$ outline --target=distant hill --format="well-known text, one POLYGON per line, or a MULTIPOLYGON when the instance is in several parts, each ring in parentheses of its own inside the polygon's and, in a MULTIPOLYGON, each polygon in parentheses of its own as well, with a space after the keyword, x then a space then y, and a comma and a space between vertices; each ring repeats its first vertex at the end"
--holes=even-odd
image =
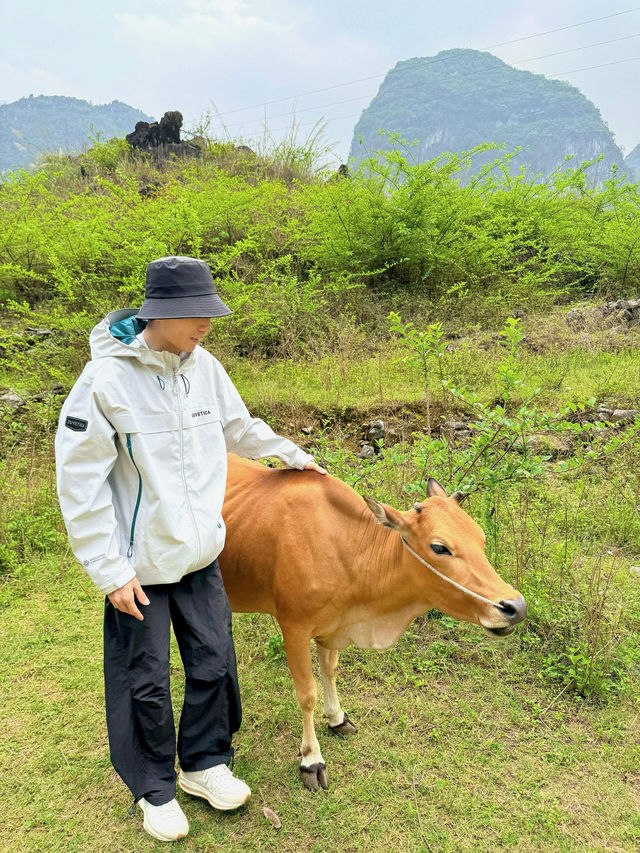
POLYGON ((640 179, 640 143, 626 156, 625 160, 625 164, 628 170, 634 172, 634 180, 640 179))
MULTIPOLYGON (((624 158, 598 109, 576 88, 567 83, 513 68, 490 53, 466 49, 453 49, 438 53, 435 57, 414 58, 399 62, 386 76, 371 104, 364 110, 355 127, 350 153, 357 163, 368 155, 357 141, 360 133, 368 150, 387 149, 391 146, 376 130, 397 131, 410 142, 418 138, 419 144, 409 150, 418 162, 429 160, 446 151, 460 152, 483 142, 505 142, 509 151, 520 145, 524 150, 512 162, 512 173, 524 164, 532 171, 547 176, 568 154, 577 155, 578 162, 603 153, 604 158, 597 168, 596 181, 603 180, 613 163, 623 164, 624 158)), ((477 158, 476 167, 495 158, 497 152, 488 152, 477 158)))
POLYGON ((0 105, 0 172, 18 168, 29 168, 41 153, 62 150, 66 152, 79 151, 91 145, 88 134, 100 133, 102 141, 114 137, 122 137, 133 130, 137 121, 153 121, 153 118, 120 101, 113 101, 109 104, 94 105, 84 100, 63 96, 30 96, 11 103, 0 105))

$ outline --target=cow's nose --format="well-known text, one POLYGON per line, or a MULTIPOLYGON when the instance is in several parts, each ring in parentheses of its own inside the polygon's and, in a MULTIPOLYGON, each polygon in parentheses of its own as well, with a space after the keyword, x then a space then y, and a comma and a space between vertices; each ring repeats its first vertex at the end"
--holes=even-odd
POLYGON ((525 600, 523 596, 518 597, 520 598, 514 599, 502 600, 495 605, 509 620, 510 624, 516 624, 524 620, 526 616, 527 609, 525 600))

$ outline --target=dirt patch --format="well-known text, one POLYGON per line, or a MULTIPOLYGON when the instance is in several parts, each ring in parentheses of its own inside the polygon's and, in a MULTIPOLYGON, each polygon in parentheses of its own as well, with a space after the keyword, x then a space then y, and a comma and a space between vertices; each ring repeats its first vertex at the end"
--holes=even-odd
POLYGON ((386 444, 413 443, 413 433, 423 434, 427 431, 429 420, 432 434, 439 434, 440 424, 446 419, 451 419, 452 415, 445 416, 443 406, 436 402, 431 404, 429 414, 425 402, 392 402, 373 405, 340 407, 333 409, 322 409, 312 406, 290 405, 283 403, 272 404, 268 409, 258 406, 252 409, 253 413, 267 421, 275 431, 290 438, 306 449, 323 433, 327 434, 333 439, 338 439, 346 448, 356 451, 360 448, 360 441, 366 438, 369 425, 378 420, 383 420, 386 444))

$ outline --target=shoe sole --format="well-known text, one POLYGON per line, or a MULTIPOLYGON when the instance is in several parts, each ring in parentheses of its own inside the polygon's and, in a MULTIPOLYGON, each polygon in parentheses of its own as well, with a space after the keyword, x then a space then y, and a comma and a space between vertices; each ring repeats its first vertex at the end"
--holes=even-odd
POLYGON ((178 783, 179 787, 188 794, 207 800, 212 807, 224 811, 236 809, 245 804, 251 795, 250 791, 245 795, 244 799, 239 802, 231 804, 215 799, 206 789, 199 785, 191 782, 179 776, 178 783))
POLYGON ((143 811, 144 818, 143 823, 143 827, 146 832, 158 840, 165 842, 171 842, 188 836, 188 827, 186 832, 173 836, 162 835, 148 824, 146 815, 143 811))

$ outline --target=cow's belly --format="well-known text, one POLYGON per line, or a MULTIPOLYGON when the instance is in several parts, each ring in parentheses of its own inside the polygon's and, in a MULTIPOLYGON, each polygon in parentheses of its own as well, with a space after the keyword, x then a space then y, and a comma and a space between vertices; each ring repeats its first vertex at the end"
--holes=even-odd
POLYGON ((339 626, 315 638, 320 645, 326 648, 337 650, 353 645, 360 648, 382 650, 391 647, 404 632, 413 619, 430 609, 425 603, 414 602, 400 610, 376 615, 370 609, 362 607, 355 608, 344 615, 339 626))

